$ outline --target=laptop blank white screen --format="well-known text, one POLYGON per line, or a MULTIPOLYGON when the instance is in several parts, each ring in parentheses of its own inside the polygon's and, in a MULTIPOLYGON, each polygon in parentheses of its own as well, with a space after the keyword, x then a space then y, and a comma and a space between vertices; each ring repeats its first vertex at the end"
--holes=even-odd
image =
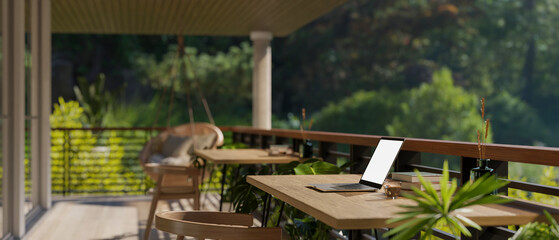
POLYGON ((361 179, 370 182, 379 184, 383 184, 384 181, 394 161, 398 154, 402 144, 403 144, 403 140, 381 139, 378 144, 364 173, 361 179))

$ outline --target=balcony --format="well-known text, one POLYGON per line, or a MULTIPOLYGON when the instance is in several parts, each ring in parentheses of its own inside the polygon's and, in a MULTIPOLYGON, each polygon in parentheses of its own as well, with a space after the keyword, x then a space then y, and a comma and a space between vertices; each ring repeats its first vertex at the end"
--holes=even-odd
MULTIPOLYGON (((52 150, 53 206, 35 225, 29 233, 30 239, 41 236, 50 236, 45 239, 73 239, 77 238, 98 239, 136 239, 143 234, 148 209, 151 198, 145 191, 153 184, 142 171, 137 158, 139 151, 150 136, 163 129, 137 128, 59 128, 53 130, 52 150)), ((423 159, 429 159, 434 156, 444 156, 459 168, 451 171, 451 177, 457 178, 463 182, 469 180, 469 169, 475 166, 476 144, 472 143, 408 138, 401 154, 394 167, 396 171, 407 171, 414 168, 427 172, 441 173, 440 168, 425 165, 423 159)), ((350 173, 361 173, 379 136, 309 131, 305 135, 315 143, 314 155, 322 157, 325 161, 337 164, 349 161, 357 162, 343 171, 350 173)), ((507 178, 509 163, 527 163, 545 166, 557 166, 556 157, 559 153, 559 149, 554 148, 491 144, 487 147, 492 166, 496 170, 498 175, 507 178)), ((227 143, 239 142, 255 148, 265 148, 274 143, 289 144, 296 150, 303 139, 299 131, 276 129, 268 130, 246 127, 220 127, 225 134, 227 143)), ((206 180, 203 186, 202 208, 208 210, 217 210, 219 202, 219 177, 214 176, 213 180, 206 180)), ((508 190, 502 189, 505 193, 513 189, 559 197, 559 187, 509 180, 508 190)), ((179 201, 160 201, 157 211, 192 209, 191 202, 183 199, 179 201)), ((513 232, 505 227, 492 227, 490 233, 494 236, 510 237, 513 232)), ((153 229, 151 239, 166 239, 175 237, 153 229)), ((453 239, 446 233, 438 230, 436 236, 446 239, 453 239)), ((363 236, 371 236, 370 232, 362 231, 363 236)), ((256 225, 260 226, 260 220, 256 220, 256 225)), ((225 210, 230 209, 227 202, 225 210)))
MULTIPOLYGON (((193 35, 246 37, 252 45, 252 64, 252 75, 243 79, 252 79, 252 127, 222 127, 229 143, 243 143, 252 148, 265 148, 274 143, 286 144, 297 150, 303 139, 298 130, 271 129, 272 117, 272 39, 286 36, 344 3, 348 0, 292 0, 276 1, 242 0, 235 4, 212 0, 202 1, 184 0, 164 1, 150 0, 94 1, 72 0, 4 0, 2 7, 3 34, 1 99, 2 151, 2 211, 0 235, 8 239, 53 237, 52 238, 134 239, 142 235, 150 196, 146 193, 154 184, 140 168, 137 157, 146 141, 163 129, 159 128, 51 128, 49 121, 52 107, 51 90, 72 84, 52 84, 51 34, 193 35), (32 58, 26 58, 26 41, 32 58)), ((505 105, 532 110, 529 106, 553 101, 557 95, 550 91, 557 83, 554 72, 555 58, 550 36, 536 38, 542 29, 554 29, 546 26, 535 28, 531 23, 544 23, 554 27, 556 22, 538 19, 536 11, 546 11, 553 19, 555 9, 526 0, 526 10, 508 14, 521 8, 515 4, 502 4, 501 15, 493 18, 494 7, 486 1, 453 3, 442 1, 426 8, 422 1, 410 5, 396 1, 353 1, 346 9, 353 9, 337 16, 345 25, 337 25, 336 21, 318 23, 315 31, 308 32, 310 44, 320 48, 331 43, 315 36, 336 33, 359 40, 335 39, 330 49, 321 49, 315 53, 321 60, 310 63, 302 62, 305 47, 294 48, 293 59, 282 60, 302 70, 284 84, 293 85, 303 94, 296 94, 299 102, 311 103, 308 96, 325 95, 321 102, 329 101, 333 93, 338 101, 345 93, 338 85, 355 85, 353 89, 361 90, 357 82, 383 90, 390 85, 397 89, 399 84, 409 87, 431 80, 428 67, 434 63, 448 63, 452 69, 473 69, 469 77, 458 73, 461 86, 471 85, 475 91, 500 92, 501 88, 510 88, 530 100, 530 104, 505 105), (463 22, 488 14, 490 23, 464 27, 463 22), (431 35, 441 24, 452 31, 442 33, 442 39, 434 39, 431 35), (370 32, 387 34, 377 39, 354 33, 370 32), (531 32, 513 41, 498 35, 518 35, 522 31, 531 32), (396 21, 388 14, 396 9, 403 12, 396 21), (460 34, 467 35, 470 42, 454 41, 460 34), (474 65, 482 59, 490 59, 481 63, 492 66, 484 69, 474 65), (511 65, 522 74, 499 69, 511 65), (335 86, 316 92, 313 85, 335 86), (505 34, 494 34, 486 30, 490 26, 505 34), (486 57, 485 50, 499 48, 490 57, 486 57), (488 11, 471 14, 470 10, 479 7, 488 11), (514 24, 519 19, 528 19, 529 25, 514 24), (527 61, 509 62, 507 58, 520 59, 523 54, 527 61), (299 77, 311 79, 307 84, 298 84, 299 77), (493 77, 499 80, 495 85, 484 81, 493 77), (399 26, 376 24, 379 19, 399 26), (418 26, 433 24, 432 28, 416 30, 418 26), (485 46, 463 47, 473 42, 480 43, 485 46), (346 71, 364 62, 355 72, 346 71), (362 11, 360 3, 368 3, 367 9, 362 11), (414 59, 423 52, 429 57, 414 59), (539 72, 538 65, 551 72, 539 72), (546 54, 547 60, 535 58, 546 54), (366 82, 379 77, 379 82, 366 82), (505 56, 512 49, 518 52, 505 56), (532 86, 539 78, 541 84, 532 86)), ((488 144, 487 156, 499 176, 510 183, 502 192, 557 205, 559 190, 555 176, 546 184, 525 181, 510 171, 524 164, 536 165, 541 172, 558 166, 559 148, 488 144)), ((452 167, 450 175, 463 183, 468 181, 468 170, 475 166, 477 152, 475 143, 425 139, 409 138, 395 167, 399 171, 419 170, 440 173, 441 159, 448 159, 452 167)), ((307 138, 313 141, 315 155, 332 164, 352 163, 343 173, 361 173, 380 136, 308 131, 307 138)), ((205 209, 216 211, 219 171, 203 184, 205 209)), ((343 232, 335 229, 331 235, 342 240, 348 236, 372 236, 370 230, 343 232)), ((191 209, 185 200, 163 203, 158 210, 191 209)), ((483 233, 507 238, 513 232, 505 227, 490 227, 483 233)), ((408 105, 408 119, 429 118, 431 114, 408 105)), ((289 92, 280 100, 292 110, 299 107, 289 97, 294 92, 289 92)), ((472 113, 460 112, 455 119, 443 119, 448 123, 461 125, 461 118, 472 113)), ((538 129, 541 123, 538 118, 525 118, 524 123, 538 129)), ((520 99, 500 94, 501 102, 510 103, 520 99)), ((172 236, 153 230, 153 238, 166 239, 172 236)), ((435 235, 444 239, 453 239, 448 233, 438 230, 435 235)), ((258 222, 264 214, 261 206, 256 213, 258 222)), ((547 122, 558 117, 546 112, 547 122)), ((353 132, 365 133, 358 125, 353 132)), ((381 94, 381 101, 393 93, 381 94)), ((399 101, 386 100, 395 107, 399 101)), ((408 126, 405 121, 399 121, 400 127, 408 126)), ((536 138, 523 139, 531 144, 536 138)), ((516 125, 511 123, 506 129, 514 129, 516 125)), ((271 200, 275 211, 279 204, 271 200)), ((453 75, 448 69, 442 75, 453 75)), ((429 110, 440 111, 443 107, 429 110)))

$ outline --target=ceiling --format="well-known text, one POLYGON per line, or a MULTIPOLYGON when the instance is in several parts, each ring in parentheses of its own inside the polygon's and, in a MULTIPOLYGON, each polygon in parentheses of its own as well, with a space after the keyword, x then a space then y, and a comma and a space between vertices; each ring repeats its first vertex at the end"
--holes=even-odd
MULTIPOLYGON (((187 35, 226 36, 246 36, 256 30, 271 31, 274 36, 285 36, 323 15, 347 1, 348 0, 52 0, 52 33, 100 34, 116 34, 187 35)), ((29 9, 28 3, 25 9, 29 9)))

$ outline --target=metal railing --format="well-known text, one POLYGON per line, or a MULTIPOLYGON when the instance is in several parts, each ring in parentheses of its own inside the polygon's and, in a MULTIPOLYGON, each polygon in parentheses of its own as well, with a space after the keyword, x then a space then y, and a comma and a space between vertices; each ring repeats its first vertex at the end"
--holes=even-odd
POLYGON ((144 194, 148 188, 149 181, 142 169, 138 159, 139 153, 147 141, 164 128, 158 128, 154 129, 150 128, 55 128, 51 130, 52 141, 51 155, 52 161, 52 193, 64 195, 87 195, 92 194, 115 195, 125 195, 144 194))
MULTIPOLYGON (((76 194, 109 194, 113 195, 132 194, 144 194, 149 185, 138 160, 138 155, 146 142, 164 128, 150 129, 152 128, 57 128, 52 130, 52 193, 65 195, 76 194)), ((394 167, 396 171, 410 171, 415 168, 422 171, 440 173, 443 169, 425 165, 424 153, 438 154, 453 157, 458 162, 459 170, 450 171, 451 177, 457 177, 462 183, 469 180, 469 170, 476 166, 477 148, 476 143, 411 138, 407 138, 394 167)), ((305 135, 316 144, 315 153, 326 161, 337 164, 340 159, 356 163, 346 170, 352 173, 362 173, 373 149, 378 143, 381 136, 312 131, 307 131, 305 135)), ((515 162, 537 164, 547 166, 559 166, 559 148, 522 146, 515 145, 487 144, 487 157, 491 159, 490 165, 499 176, 506 179, 508 175, 508 162, 515 162)), ((222 131, 232 133, 232 142, 242 142, 252 147, 265 148, 272 144, 290 144, 296 150, 303 141, 300 131, 278 129, 266 130, 247 127, 229 127, 221 126, 222 131)), ((509 180, 508 188, 559 196, 559 188, 555 187, 519 181, 509 180)), ((514 233, 504 227, 489 227, 483 234, 492 236, 509 237, 514 233)), ((444 239, 454 239, 448 234, 438 230, 435 235, 444 239)))

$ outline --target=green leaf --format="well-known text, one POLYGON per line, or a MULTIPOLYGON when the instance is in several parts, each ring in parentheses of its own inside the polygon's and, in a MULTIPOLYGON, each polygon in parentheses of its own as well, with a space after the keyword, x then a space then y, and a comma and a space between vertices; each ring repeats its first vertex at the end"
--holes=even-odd
POLYGON ((312 169, 314 169, 314 173, 317 174, 339 174, 341 171, 341 169, 335 165, 327 162, 321 161, 317 161, 319 162, 314 162, 311 166, 312 169))
POLYGON ((296 175, 314 175, 314 174, 310 166, 310 164, 299 164, 298 166, 294 168, 294 171, 296 175))
POLYGON ((468 218, 462 215, 458 214, 454 216, 459 219, 463 222, 469 225, 469 226, 474 228, 478 230, 481 230, 481 226, 479 226, 479 225, 468 218))
POLYGON ((309 175, 330 174, 339 174, 341 171, 341 169, 335 165, 327 162, 321 161, 314 161, 311 163, 306 163, 300 164, 296 167, 294 169, 295 174, 298 175, 309 175))
POLYGON ((547 210, 543 210, 544 213, 546 217, 550 223, 550 229, 553 234, 559 239, 559 226, 557 222, 551 215, 547 210))
POLYGON ((418 218, 407 222, 403 224, 392 229, 384 234, 383 233, 383 237, 387 237, 394 236, 396 237, 391 238, 392 240, 405 239, 409 239, 418 233, 425 224, 426 223, 431 219, 427 217, 423 217, 425 218, 418 218))
POLYGON ((278 175, 283 175, 294 174, 294 168, 295 168, 301 163, 297 161, 295 161, 285 164, 281 164, 277 166, 277 171, 274 173, 278 175))

